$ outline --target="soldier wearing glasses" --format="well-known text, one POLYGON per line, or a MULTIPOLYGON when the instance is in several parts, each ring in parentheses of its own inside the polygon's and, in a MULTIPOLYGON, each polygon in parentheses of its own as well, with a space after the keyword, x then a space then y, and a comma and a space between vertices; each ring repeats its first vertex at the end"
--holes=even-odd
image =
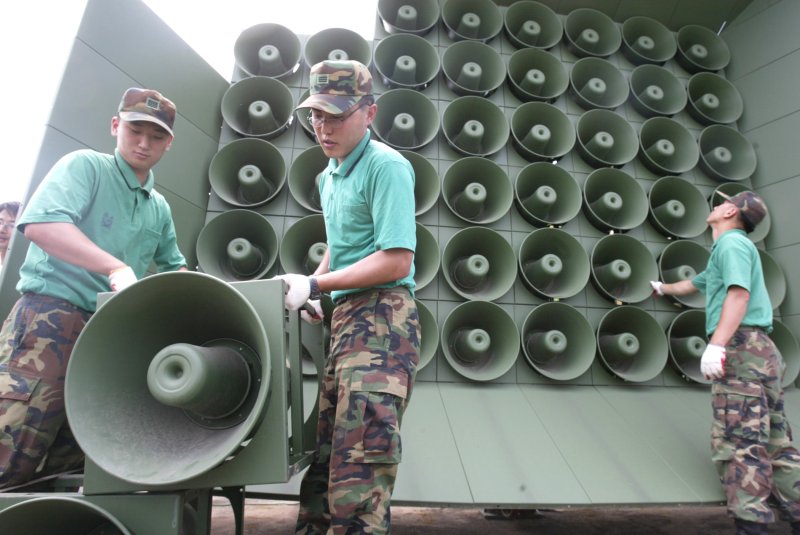
POLYGON ((319 302, 322 293, 330 293, 335 305, 331 320, 330 355, 323 375, 321 394, 316 454, 300 488, 300 510, 295 532, 311 534, 368 532, 388 533, 390 529, 390 500, 401 455, 400 422, 410 396, 419 358, 421 334, 414 296, 414 254, 416 241, 413 167, 401 154, 384 144, 370 139, 369 127, 377 112, 370 73, 364 65, 355 61, 324 61, 311 67, 309 97, 297 107, 310 109, 309 120, 329 164, 321 174, 319 187, 328 241, 328 250, 314 275, 288 274, 279 276, 286 282, 286 308, 295 311, 308 301, 317 314, 300 313, 307 322, 321 322, 322 312, 319 302))

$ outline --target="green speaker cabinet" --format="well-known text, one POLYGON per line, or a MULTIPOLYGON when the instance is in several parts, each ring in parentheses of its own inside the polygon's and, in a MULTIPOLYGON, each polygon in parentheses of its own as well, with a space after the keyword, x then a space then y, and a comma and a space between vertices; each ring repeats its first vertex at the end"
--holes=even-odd
POLYGON ((87 456, 84 487, 85 495, 144 490, 159 491, 238 486, 285 481, 308 461, 313 423, 304 429, 300 361, 301 329, 298 315, 283 312, 283 282, 274 279, 230 284, 202 273, 174 272, 150 276, 106 300, 81 333, 69 364, 66 382, 66 409, 74 435, 87 456), (157 309, 150 306, 155 300, 162 304, 157 309))

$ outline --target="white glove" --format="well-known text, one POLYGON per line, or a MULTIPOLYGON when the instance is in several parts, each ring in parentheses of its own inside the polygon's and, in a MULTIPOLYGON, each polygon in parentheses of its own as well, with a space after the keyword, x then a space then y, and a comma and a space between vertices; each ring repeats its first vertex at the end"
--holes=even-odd
POLYGON ((128 266, 125 266, 111 271, 108 276, 111 289, 114 291, 120 291, 134 284, 138 280, 132 268, 128 266))
POLYGON ((718 379, 724 376, 725 373, 724 366, 726 358, 726 352, 725 347, 714 344, 708 344, 705 349, 701 358, 701 362, 700 366, 701 372, 706 379, 718 379))
POLYGON ((660 281, 650 281, 650 284, 655 294, 660 295, 658 296, 663 296, 664 294, 662 290, 663 283, 660 281))
POLYGON ((318 324, 323 321, 324 317, 324 313, 321 307, 320 300, 309 300, 305 306, 301 309, 300 316, 303 320, 310 324, 314 325, 318 324), (307 307, 313 309, 314 315, 313 315, 307 311, 307 307))
POLYGON ((286 284, 285 303, 285 307, 289 310, 298 310, 302 305, 308 301, 311 290, 309 276, 295 274, 276 275, 274 278, 283 280, 286 284))

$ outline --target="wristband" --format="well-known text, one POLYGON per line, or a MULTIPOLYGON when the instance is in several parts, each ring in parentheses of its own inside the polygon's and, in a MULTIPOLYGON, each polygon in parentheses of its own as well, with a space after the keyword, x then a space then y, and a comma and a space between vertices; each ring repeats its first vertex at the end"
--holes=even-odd
POLYGON ((321 298, 322 294, 317 281, 316 277, 311 276, 313 277, 309 277, 310 294, 309 297, 310 300, 317 300, 321 298))

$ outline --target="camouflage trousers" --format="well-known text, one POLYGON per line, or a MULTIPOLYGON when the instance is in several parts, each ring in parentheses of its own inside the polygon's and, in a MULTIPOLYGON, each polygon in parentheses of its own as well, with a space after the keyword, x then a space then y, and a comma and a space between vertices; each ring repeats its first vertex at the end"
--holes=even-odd
POLYGON ((0 331, 0 488, 22 484, 36 477, 48 475, 81 467, 84 457, 67 424, 64 400, 64 385, 68 361, 77 338, 91 314, 61 299, 35 294, 25 294, 15 304, 0 331))
POLYGON ((349 296, 335 307, 331 321, 331 348, 321 385, 316 449, 313 460, 301 483, 299 513, 295 533, 310 534, 382 534, 390 532, 390 501, 401 456, 400 423, 411 394, 418 363, 421 335, 416 304, 407 289, 376 289, 349 296))
POLYGON ((755 328, 739 328, 726 348, 725 377, 712 383, 712 404, 714 416, 711 441, 712 457, 720 477, 727 500, 728 511, 731 516, 752 522, 769 523, 774 521, 775 515, 768 503, 771 497, 775 499, 779 508, 793 521, 800 521, 800 455, 791 442, 791 429, 784 412, 784 400, 781 382, 783 360, 775 345, 763 330, 755 328))

